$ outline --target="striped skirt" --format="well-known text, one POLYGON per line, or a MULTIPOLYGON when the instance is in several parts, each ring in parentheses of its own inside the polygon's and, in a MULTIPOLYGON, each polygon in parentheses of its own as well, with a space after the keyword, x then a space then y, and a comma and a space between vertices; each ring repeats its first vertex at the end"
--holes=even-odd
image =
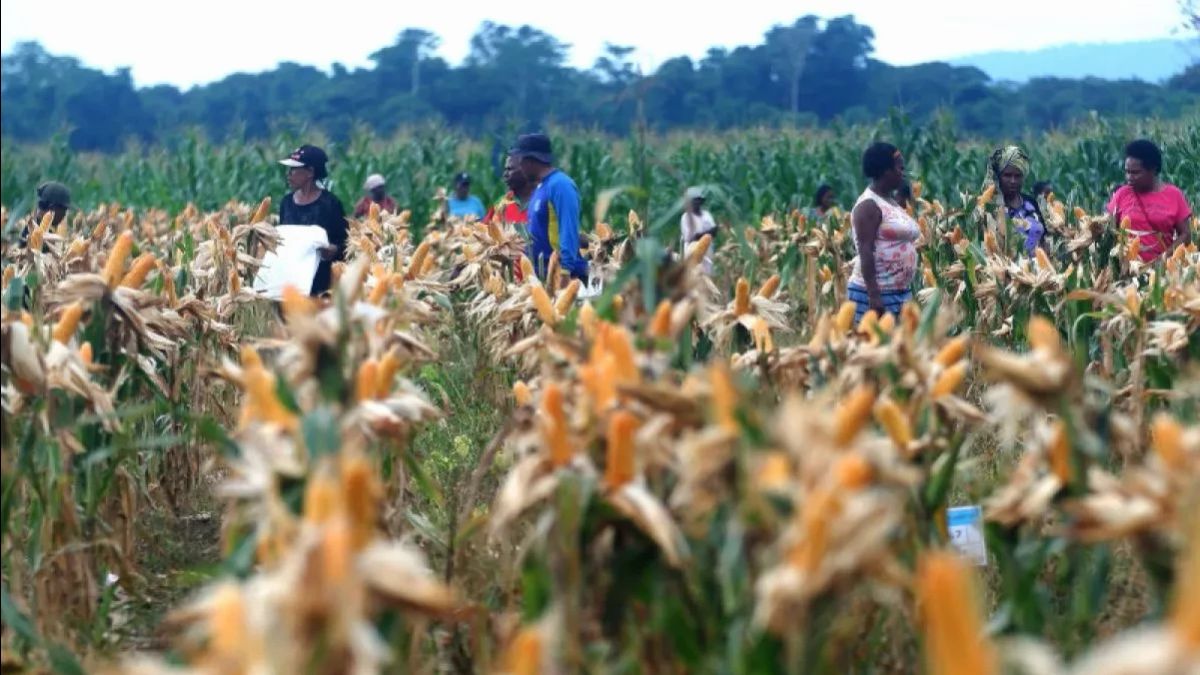
MULTIPOLYGON (((903 305, 912 298, 912 292, 909 288, 900 290, 881 291, 881 298, 887 312, 898 316, 903 305)), ((856 304, 854 323, 856 326, 869 308, 869 296, 866 288, 855 284, 848 284, 848 299, 856 304)))

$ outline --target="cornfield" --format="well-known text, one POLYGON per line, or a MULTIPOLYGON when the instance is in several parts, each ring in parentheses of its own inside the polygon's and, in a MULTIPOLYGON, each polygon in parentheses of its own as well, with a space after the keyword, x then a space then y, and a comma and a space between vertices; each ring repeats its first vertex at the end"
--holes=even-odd
MULTIPOLYGON (((598 296, 551 266, 544 283, 531 272, 520 233, 501 224, 449 220, 438 202, 438 181, 462 165, 481 175, 485 195, 499 194, 484 151, 455 139, 348 148, 334 183, 350 185, 382 165, 395 166, 403 212, 356 219, 328 302, 289 289, 277 307, 250 290, 264 255, 279 242, 270 198, 259 200, 282 148, 205 145, 77 161, 46 150, 7 149, 4 161, 3 330, 3 672, 220 673, 559 673, 1193 673, 1200 669, 1200 252, 1193 243, 1151 266, 1100 206, 1119 175, 1120 130, 1098 120, 1075 136, 1046 136, 1035 149, 1059 191, 1045 206, 1053 253, 1025 256, 1009 222, 977 193, 986 146, 892 120, 894 137, 916 160, 914 215, 922 230, 917 294, 898 316, 855 316, 844 295, 853 246, 848 213, 808 219, 799 200, 821 181, 856 195, 858 152, 880 128, 819 137, 633 139, 613 150, 586 136, 563 153, 585 196, 587 258, 606 285, 598 296), (89 205, 60 223, 30 223, 29 246, 17 245, 20 188, 54 165, 89 205), (714 185, 729 233, 679 250, 675 232, 685 184, 714 185), (951 512, 979 505, 987 564, 974 564, 954 543, 951 512), (199 521, 211 523, 212 562, 151 556, 199 521), (698 264, 711 247, 716 263, 711 277, 698 264)), ((1176 181, 1194 198, 1200 130, 1186 126, 1159 129, 1176 181)))

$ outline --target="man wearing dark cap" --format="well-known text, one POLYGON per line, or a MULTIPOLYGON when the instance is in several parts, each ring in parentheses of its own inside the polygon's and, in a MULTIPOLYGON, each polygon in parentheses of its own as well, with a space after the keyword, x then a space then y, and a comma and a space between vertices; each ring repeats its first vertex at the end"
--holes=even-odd
POLYGON ((588 263, 579 254, 580 201, 577 187, 572 179, 556 167, 550 139, 544 134, 528 134, 520 137, 510 154, 518 160, 520 169, 536 187, 528 206, 529 256, 539 277, 544 278, 551 255, 557 251, 562 268, 572 277, 587 281, 588 263))
POLYGON ((476 196, 470 194, 471 178, 469 174, 464 171, 455 176, 454 187, 454 195, 448 199, 447 207, 451 217, 464 218, 470 216, 482 221, 485 215, 485 208, 481 200, 476 196))
POLYGON ((71 205, 71 196, 68 188, 61 183, 54 181, 47 181, 40 184, 36 190, 37 201, 31 222, 27 222, 22 231, 20 241, 22 246, 26 245, 31 228, 39 226, 47 213, 53 213, 52 227, 56 227, 64 220, 65 216, 71 205))

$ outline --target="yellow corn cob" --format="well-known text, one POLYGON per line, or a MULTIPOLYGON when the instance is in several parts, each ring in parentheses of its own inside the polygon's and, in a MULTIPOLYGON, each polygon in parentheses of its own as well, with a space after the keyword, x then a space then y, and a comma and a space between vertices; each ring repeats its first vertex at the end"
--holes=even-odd
POLYGON ((923 274, 925 285, 930 288, 936 287, 937 283, 936 278, 928 264, 926 264, 923 269, 923 274))
POLYGON ((2 275, 2 282, 4 287, 7 287, 15 275, 15 266, 9 266, 4 268, 2 275))
POLYGON ((991 202, 995 194, 995 186, 990 184, 977 199, 977 208, 982 208, 986 205, 991 202))
POLYGON ((949 395, 956 391, 965 378, 968 363, 964 360, 948 368, 941 373, 936 380, 931 393, 934 399, 949 395))
POLYGON ((947 368, 961 360, 965 356, 969 341, 968 335, 960 335, 946 343, 934 358, 934 362, 944 368, 947 368))
POLYGON ((121 279, 120 286, 137 289, 143 285, 149 273, 156 266, 157 261, 154 255, 150 253, 145 253, 137 257, 131 266, 130 271, 121 279))
POLYGON ((1029 345, 1035 350, 1050 354, 1058 354, 1061 350, 1061 340, 1057 329, 1051 321, 1039 315, 1031 318, 1027 329, 1029 345))
POLYGON ((874 327, 878 325, 878 314, 872 309, 864 313, 857 328, 857 333, 869 336, 874 337, 874 327))
POLYGON ((1087 214, 1085 210, 1079 206, 1075 206, 1073 210, 1074 217, 1077 221, 1081 221, 1087 217, 1087 214))
POLYGON ((132 232, 124 231, 119 236, 113 248, 110 252, 103 271, 103 278, 110 289, 115 287, 122 277, 126 260, 132 249, 133 239, 132 232))
POLYGON ((833 469, 835 483, 842 489, 855 490, 866 487, 871 481, 874 475, 873 467, 866 459, 857 454, 849 454, 838 459, 833 469))
POLYGON ((376 392, 379 380, 378 373, 378 363, 372 359, 368 359, 360 364, 357 375, 356 382, 356 399, 361 402, 376 398, 376 392))
POLYGON ((102 219, 94 228, 91 234, 91 240, 98 242, 104 238, 107 230, 107 222, 102 219))
POLYGON ((1140 257, 1140 238, 1135 237, 1130 240, 1127 257, 1128 261, 1137 261, 1140 257))
POLYGON ((381 488, 370 461, 362 453, 354 453, 344 457, 341 468, 341 477, 342 499, 347 517, 351 525, 351 546, 353 550, 360 551, 374 538, 381 488))
POLYGON ((493 219, 487 223, 486 227, 488 235, 492 242, 498 244, 503 241, 503 233, 498 223, 493 219))
POLYGON ((504 667, 503 672, 513 675, 540 675, 546 671, 543 667, 544 642, 541 629, 533 626, 527 626, 520 629, 505 652, 503 662, 504 667))
POLYGON ((856 304, 852 301, 844 301, 838 311, 834 327, 838 335, 843 335, 851 329, 854 316, 856 309, 856 304))
POLYGON ((526 256, 522 255, 520 259, 520 266, 523 279, 528 281, 537 278, 531 261, 526 256))
POLYGON ((303 512, 304 521, 317 525, 326 523, 336 514, 342 510, 341 495, 339 488, 328 471, 318 471, 310 478, 305 490, 303 512))
POLYGON ((377 397, 384 397, 390 392, 394 378, 401 365, 401 360, 396 349, 392 348, 379 361, 375 391, 377 397))
POLYGON ((751 305, 749 291, 749 282, 743 277, 736 282, 734 316, 741 316, 751 312, 751 305))
POLYGON ((93 361, 93 349, 90 342, 83 342, 79 349, 79 356, 85 365, 91 365, 93 361))
POLYGON ((561 317, 568 314, 581 286, 581 281, 578 279, 573 279, 563 291, 559 295, 554 306, 556 316, 561 317))
POLYGON ((1136 316, 1140 316, 1141 299, 1136 290, 1132 285, 1126 289, 1125 300, 1126 306, 1132 315, 1136 316))
POLYGON ((896 323, 894 314, 890 313, 886 313, 878 323, 878 327, 886 334, 890 334, 895 328, 896 323))
POLYGON ((774 351, 774 345, 770 330, 765 320, 760 317, 754 323, 753 332, 752 330, 756 351, 767 353, 774 351))
POLYGON ((342 518, 334 518, 323 528, 319 546, 320 576, 319 583, 324 583, 336 588, 342 585, 351 575, 353 568, 353 537, 349 524, 342 518))
POLYGON ((1183 430, 1179 423, 1167 413, 1160 412, 1154 418, 1151 426, 1152 446, 1157 456, 1170 471, 1181 471, 1185 469, 1187 456, 1183 443, 1183 430))
POLYGON ((984 234, 984 242, 986 251, 994 255, 999 253, 999 247, 995 235, 989 228, 984 234))
POLYGON ((670 323, 672 306, 670 300, 663 300, 657 307, 648 331, 649 335, 654 338, 661 339, 670 337, 670 323))
POLYGON ((246 616, 246 608, 243 595, 234 583, 224 583, 215 592, 210 602, 208 615, 209 649, 217 659, 235 662, 243 658, 246 650, 246 639, 250 632, 246 616))
POLYGON ((618 315, 623 311, 625 302, 623 295, 617 295, 613 297, 612 303, 614 309, 618 315))
POLYGON ((88 248, 89 240, 77 238, 71 242, 71 244, 65 257, 65 259, 70 259, 84 255, 88 248))
POLYGON ((532 404, 532 394, 528 386, 525 382, 519 380, 513 384, 513 392, 516 405, 523 407, 532 404))
POLYGON ((270 196, 266 196, 260 203, 254 212, 249 223, 254 224, 266 221, 270 212, 272 200, 270 196))
POLYGON ((406 275, 406 279, 414 279, 422 271, 425 260, 429 252, 431 245, 430 241, 426 239, 418 246, 411 259, 406 275))
POLYGON ((606 463, 604 481, 606 487, 610 490, 616 490, 633 479, 635 471, 634 445, 633 438, 638 425, 638 419, 631 413, 620 409, 611 418, 608 429, 606 463))
POLYGON ((609 354, 613 357, 614 373, 617 383, 632 383, 640 381, 640 375, 636 364, 633 346, 629 333, 623 326, 616 326, 608 325, 605 341, 609 354))
POLYGON ((769 299, 774 296, 780 285, 781 279, 778 274, 773 274, 761 287, 757 293, 758 296, 769 299))
POLYGON ((1048 256, 1043 249, 1039 247, 1036 250, 1035 255, 1039 268, 1044 271, 1053 271, 1054 267, 1048 256))
POLYGON ((1070 481, 1071 473, 1069 456, 1070 448, 1066 426, 1061 420, 1057 420, 1054 424, 1051 440, 1048 449, 1048 460, 1053 472, 1064 485, 1070 481))
POLYGON ((819 320, 809 343, 809 348, 815 350, 824 348, 828 341, 831 321, 829 314, 822 314, 819 320))
POLYGON ((579 315, 580 324, 582 328, 584 336, 589 339, 594 339, 597 329, 597 316, 593 307, 589 301, 584 303, 579 315))
POLYGON ((551 462, 556 467, 562 467, 570 462, 574 454, 571 447, 568 431, 567 422, 563 407, 563 391, 556 382, 550 382, 546 387, 543 393, 542 403, 543 423, 542 430, 543 440, 548 449, 551 462))
POLYGON ((58 321, 54 326, 52 334, 54 340, 60 343, 67 344, 77 327, 83 314, 83 307, 81 302, 77 300, 66 307, 58 321))
POLYGON ((595 235, 602 240, 607 240, 613 238, 613 232, 610 226, 604 222, 599 222, 595 228, 595 235))
POLYGON ((711 234, 705 234, 699 240, 692 244, 691 248, 688 253, 687 260, 690 265, 694 265, 699 264, 704 257, 711 245, 712 239, 711 234))
POLYGON ((740 428, 735 414, 738 398, 738 394, 727 368, 723 363, 717 362, 709 369, 711 394, 711 404, 713 415, 718 425, 723 429, 732 433, 737 433, 740 428))
POLYGON ((902 306, 901 315, 901 322, 910 335, 915 333, 919 325, 920 317, 920 313, 915 303, 911 300, 902 306))
POLYGON ((42 248, 45 231, 42 226, 36 226, 30 234, 29 236, 28 243, 29 250, 36 251, 41 251, 42 248))
POLYGON ((392 275, 388 274, 384 274, 376 277, 376 283, 368 297, 368 303, 375 305, 380 305, 384 298, 391 284, 392 275))
POLYGON ((923 185, 920 181, 916 181, 911 184, 911 188, 914 200, 916 199, 920 199, 923 192, 923 185))
POLYGON ((828 535, 829 525, 838 508, 837 496, 829 489, 818 489, 806 500, 799 518, 803 525, 804 537, 792 546, 787 553, 787 560, 790 565, 806 573, 810 573, 816 570, 825 556, 828 546, 828 535))
POLYGON ((554 326, 557 322, 557 318, 554 307, 544 287, 539 283, 534 282, 530 288, 532 302, 539 316, 543 323, 549 326, 554 326))
POLYGON ((875 419, 885 431, 899 449, 904 450, 913 440, 911 427, 907 418, 896 403, 889 398, 883 398, 876 405, 874 411, 875 419))
POLYGON ((852 391, 845 401, 840 404, 835 412, 833 431, 833 440, 836 447, 846 447, 854 439, 870 417, 876 395, 874 389, 869 385, 863 384, 852 391))
POLYGON ((997 675, 999 671, 996 649, 986 636, 982 619, 982 610, 972 583, 972 574, 966 563, 957 554, 947 551, 935 551, 922 556, 918 563, 915 584, 917 603, 925 636, 925 649, 931 675, 953 675, 969 673, 976 675, 997 675))

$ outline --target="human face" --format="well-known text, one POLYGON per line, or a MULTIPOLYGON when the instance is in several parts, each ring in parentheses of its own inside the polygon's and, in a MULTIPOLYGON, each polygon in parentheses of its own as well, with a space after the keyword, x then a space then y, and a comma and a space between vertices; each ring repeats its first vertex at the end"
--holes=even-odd
POLYGON ((705 201, 703 197, 698 197, 691 200, 691 207, 694 213, 698 214, 702 212, 705 201))
POLYGON ((507 187, 514 192, 519 192, 525 188, 528 183, 527 178, 520 168, 518 159, 510 155, 506 159, 503 175, 503 179, 507 187))
POLYGON ((1002 193, 1005 198, 1011 198, 1019 195, 1023 185, 1024 174, 1020 169, 1010 165, 1004 168, 1000 174, 1000 188, 1002 193))
POLYGON ((466 199, 470 194, 470 182, 461 182, 455 185, 455 194, 457 199, 462 200, 466 199))
POLYGON ((825 210, 833 208, 836 202, 836 194, 831 190, 827 190, 820 200, 820 207, 825 210))
POLYGON ((385 198, 386 194, 386 186, 378 186, 370 190, 370 194, 372 199, 377 202, 381 202, 385 198))
POLYGON ((287 180, 289 187, 293 190, 299 190, 309 185, 313 180, 315 174, 311 167, 289 167, 287 173, 287 180))
POLYGON ((1132 187, 1136 192, 1143 193, 1152 191, 1158 175, 1144 166, 1141 160, 1128 156, 1125 160, 1125 167, 1126 183, 1132 187))
POLYGON ((529 157, 523 157, 518 160, 518 165, 521 171, 529 182, 536 184, 540 181, 540 173, 541 165, 536 161, 529 157))

